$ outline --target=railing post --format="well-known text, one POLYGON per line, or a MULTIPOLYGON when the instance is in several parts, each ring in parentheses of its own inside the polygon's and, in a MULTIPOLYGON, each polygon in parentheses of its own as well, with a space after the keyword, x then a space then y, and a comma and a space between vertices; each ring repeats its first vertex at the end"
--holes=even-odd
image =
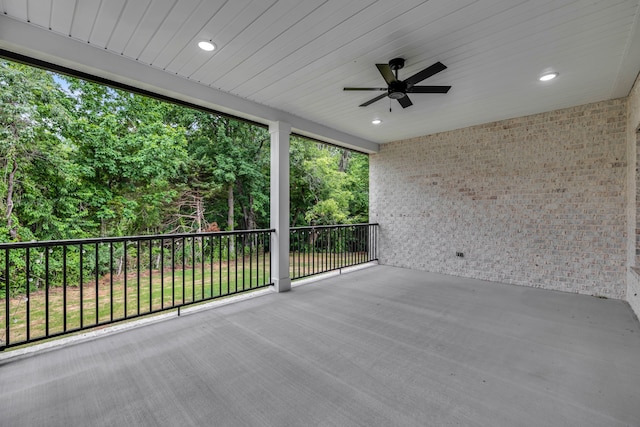
POLYGON ((270 148, 271 152, 270 173, 270 227, 276 231, 272 234, 271 255, 271 273, 275 288, 278 293, 291 290, 291 280, 289 272, 289 158, 290 135, 291 129, 289 124, 282 122, 272 122, 269 127, 271 138, 270 148))

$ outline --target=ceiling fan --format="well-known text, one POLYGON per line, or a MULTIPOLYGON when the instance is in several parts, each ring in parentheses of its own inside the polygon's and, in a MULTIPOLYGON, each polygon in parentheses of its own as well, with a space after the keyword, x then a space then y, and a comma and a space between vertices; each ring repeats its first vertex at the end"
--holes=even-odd
POLYGON ((398 79, 398 70, 404 68, 405 60, 402 58, 394 58, 387 64, 375 64, 380 73, 385 80, 388 86, 387 88, 365 88, 345 87, 344 91, 385 91, 387 92, 374 98, 360 105, 360 107, 365 107, 387 96, 392 99, 396 99, 404 109, 413 105, 407 94, 410 93, 447 93, 452 86, 416 86, 416 84, 448 68, 439 61, 408 78, 402 81, 398 79))

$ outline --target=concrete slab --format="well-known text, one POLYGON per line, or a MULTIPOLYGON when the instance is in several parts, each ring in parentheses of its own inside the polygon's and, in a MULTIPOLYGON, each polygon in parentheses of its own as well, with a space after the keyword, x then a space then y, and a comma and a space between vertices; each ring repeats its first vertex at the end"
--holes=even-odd
POLYGON ((453 277, 384 266, 378 266, 297 287, 286 293, 267 295, 40 353, 0 362, 0 426, 121 426, 140 425, 292 426, 311 425, 338 426, 640 426, 640 325, 626 302, 453 277))

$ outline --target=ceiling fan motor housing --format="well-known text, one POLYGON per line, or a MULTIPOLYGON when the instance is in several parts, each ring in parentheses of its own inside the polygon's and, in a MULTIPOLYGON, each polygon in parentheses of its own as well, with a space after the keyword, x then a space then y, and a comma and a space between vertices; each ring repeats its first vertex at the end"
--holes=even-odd
POLYGON ((407 84, 403 81, 396 80, 396 81, 390 83, 388 89, 388 96, 393 99, 400 99, 406 96, 407 84))
POLYGON ((389 67, 393 70, 398 70, 403 68, 405 63, 405 62, 404 58, 394 58, 389 61, 389 67))

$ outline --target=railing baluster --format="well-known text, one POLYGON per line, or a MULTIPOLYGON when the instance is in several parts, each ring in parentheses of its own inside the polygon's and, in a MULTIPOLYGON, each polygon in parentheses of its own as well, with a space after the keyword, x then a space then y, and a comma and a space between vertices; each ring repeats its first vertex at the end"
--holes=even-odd
POLYGON ((262 233, 263 251, 262 265, 261 280, 261 286, 272 282, 271 277, 271 255, 272 251, 270 235, 262 233), (267 281, 267 269, 268 267, 269 273, 269 281, 267 281), (267 256, 269 261, 269 262, 267 267, 267 256))
POLYGON ((362 255, 361 259, 361 263, 363 263, 367 261, 367 240, 368 238, 367 231, 366 227, 362 227, 361 230, 362 235, 361 248, 362 255))
POLYGON ((307 230, 305 242, 305 255, 307 259, 305 269, 305 275, 313 275, 313 253, 312 234, 312 230, 307 230))
POLYGON ((4 344, 5 346, 10 345, 11 341, 10 328, 11 323, 10 306, 11 293, 10 290, 10 250, 8 247, 5 251, 5 313, 5 335, 4 344))
POLYGON ((346 263, 347 249, 347 227, 342 227, 340 230, 340 245, 342 245, 342 254, 340 254, 340 268, 344 267, 345 263, 346 263))
POLYGON ((365 253, 366 241, 366 231, 365 227, 359 227, 359 236, 360 234, 359 241, 359 263, 362 263, 366 261, 365 253))
POLYGON ((172 307, 176 306, 175 305, 175 239, 173 236, 171 239, 171 260, 172 282, 172 307))
POLYGON ((293 277, 295 275, 296 265, 296 259, 295 254, 297 246, 296 247, 295 241, 296 235, 295 230, 291 230, 293 231, 290 231, 290 246, 289 250, 290 262, 290 277, 293 277))
POLYGON ((376 257, 376 231, 375 227, 371 226, 369 226, 369 232, 371 235, 371 239, 369 243, 371 249, 371 253, 370 257, 372 261, 377 258, 376 257))
POLYGON ((49 284, 50 286, 49 277, 49 248, 45 248, 45 296, 45 335, 48 336, 49 334, 50 317, 49 308, 49 284))
POLYGON ((309 230, 304 230, 300 232, 301 246, 301 251, 302 261, 301 265, 302 269, 301 276, 303 277, 308 275, 309 263, 309 257, 308 255, 309 247, 308 243, 309 239, 309 230))
POLYGON ((320 244, 320 248, 318 267, 321 271, 326 271, 325 260, 325 250, 324 233, 324 229, 319 229, 318 234, 320 244))
POLYGON ((310 240, 311 261, 312 265, 311 271, 313 275, 314 274, 316 273, 315 263, 316 257, 316 234, 315 229, 312 229, 311 233, 312 233, 310 240))
POLYGON ((357 265, 360 260, 358 256, 359 252, 358 252, 360 249, 358 245, 358 227, 353 227, 353 265, 357 265))
POLYGON ((376 260, 377 258, 377 228, 373 226, 371 226, 372 234, 373 235, 372 240, 372 249, 373 247, 372 254, 372 260, 376 260))
POLYGON ((234 293, 237 292, 238 280, 238 248, 237 235, 233 235, 234 243, 233 245, 234 249, 234 268, 235 272, 234 285, 234 293))
POLYGON ((66 332, 67 330, 67 247, 65 244, 63 247, 63 272, 62 270, 63 276, 63 331, 66 332))
POLYGON ((205 289, 205 255, 204 238, 200 238, 201 246, 201 269, 202 273, 201 278, 201 299, 204 300, 205 298, 204 287, 205 289))
POLYGON ((128 252, 127 254, 128 241, 125 240, 123 250, 123 271, 124 277, 123 284, 124 282, 123 299, 123 309, 124 313, 123 318, 128 318, 128 279, 127 281, 128 271, 127 269, 128 265, 128 252))
POLYGON ((109 317, 111 322, 113 322, 113 303, 114 303, 113 299, 114 295, 113 288, 113 275, 114 271, 113 260, 113 242, 110 242, 109 245, 109 299, 109 307, 110 313, 109 317))
POLYGON ((360 231, 358 227, 354 227, 354 260, 353 265, 357 265, 360 261, 360 256, 359 258, 360 253, 360 249, 359 242, 360 242, 359 231, 360 231))
POLYGON ((357 240, 356 237, 356 228, 354 227, 350 227, 351 237, 350 236, 351 246, 351 258, 350 265, 355 265, 356 261, 357 246, 356 245, 357 240))
POLYGON ((196 301, 195 280, 196 261, 195 252, 195 248, 196 244, 195 241, 195 237, 191 237, 191 247, 192 251, 191 256, 191 268, 192 284, 192 288, 191 301, 194 302, 196 301))
POLYGON ((186 239, 184 236, 182 239, 182 299, 181 304, 185 304, 186 294, 186 267, 185 263, 186 251, 186 239))
POLYGON ((30 283, 32 279, 30 272, 30 251, 27 246, 26 251, 26 267, 25 265, 26 271, 26 333, 27 341, 31 339, 30 332, 30 323, 31 319, 30 312, 30 302, 31 304, 30 297, 30 283))
POLYGON ((297 233, 298 247, 297 251, 298 261, 298 276, 303 276, 304 274, 305 261, 304 252, 304 231, 300 229, 297 233))
POLYGON ((355 227, 356 241, 356 260, 355 264, 359 264, 361 260, 361 245, 360 247, 361 241, 361 230, 359 227, 355 227))
POLYGON ((99 264, 99 243, 95 243, 95 264, 94 268, 95 272, 95 295, 94 299, 95 311, 95 324, 97 325, 99 322, 99 264))
POLYGON ((161 239, 160 242, 160 284, 161 294, 160 301, 160 308, 163 309, 164 307, 164 239, 161 239))
MULTIPOLYGON (((264 244, 264 233, 260 233, 252 236, 255 240, 256 248, 256 287, 258 288, 262 285, 262 281, 260 279, 260 246, 262 246, 262 258, 266 257, 266 247, 264 244)), ((249 273, 252 274, 254 273, 249 273)))
POLYGON ((230 265, 231 259, 231 252, 230 247, 231 237, 229 236, 228 235, 226 240, 227 242, 227 290, 226 294, 230 294, 230 281, 231 263, 230 265))
POLYGON ((252 234, 248 237, 250 237, 249 242, 249 289, 252 289, 253 285, 252 287, 253 279, 252 281, 253 276, 252 274, 253 268, 252 263, 253 265, 253 253, 254 239, 254 235, 252 234))
POLYGON ((136 283, 137 291, 136 289, 137 313, 135 314, 140 315, 141 303, 141 290, 140 286, 141 280, 141 270, 140 272, 141 264, 141 241, 137 239, 136 250, 136 268, 137 272, 136 274, 137 278, 136 283))
POLYGON ((324 255, 325 261, 324 259, 325 266, 325 270, 328 271, 329 269, 329 261, 328 263, 329 255, 329 248, 330 240, 328 236, 328 232, 329 233, 331 229, 324 229, 323 231, 325 242, 325 251, 324 255))
POLYGON ((329 271, 333 270, 333 257, 335 252, 333 249, 333 243, 334 245, 333 236, 333 228, 330 228, 326 230, 327 243, 327 270, 329 271))
POLYGON ((370 240, 370 253, 371 253, 370 257, 370 261, 375 259, 374 251, 375 249, 375 228, 371 225, 369 226, 370 240))
POLYGON ((213 236, 209 236, 209 241, 208 239, 209 244, 210 264, 210 276, 209 280, 210 288, 210 297, 214 297, 214 241, 213 236))
POLYGON ((81 330, 84 326, 84 284, 83 286, 84 280, 84 265, 83 267, 84 261, 84 249, 83 244, 79 244, 79 249, 80 253, 79 258, 80 265, 79 270, 79 293, 80 325, 81 330))
POLYGON ((149 239, 149 265, 148 269, 149 273, 149 312, 153 312, 153 284, 152 280, 153 272, 153 262, 152 239, 149 239))
POLYGON ((358 227, 354 227, 354 265, 357 265, 360 261, 360 244, 359 246, 360 238, 360 230, 358 227))
POLYGON ((241 239, 242 245, 242 252, 241 250, 242 256, 242 291, 246 290, 245 289, 245 244, 246 240, 243 238, 241 239))

